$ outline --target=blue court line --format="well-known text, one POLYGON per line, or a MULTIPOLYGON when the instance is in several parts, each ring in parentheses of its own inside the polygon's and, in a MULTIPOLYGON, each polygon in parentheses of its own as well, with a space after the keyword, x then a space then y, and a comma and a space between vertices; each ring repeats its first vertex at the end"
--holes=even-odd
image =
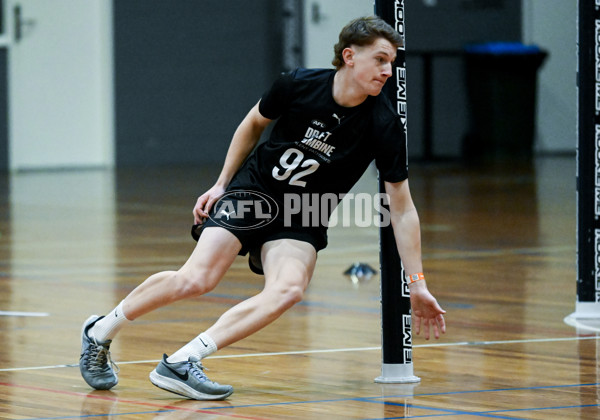
MULTIPOLYGON (((442 412, 442 414, 434 414, 412 415, 397 417, 388 417, 365 419, 363 420, 390 420, 410 418, 423 418, 440 417, 454 415, 474 416, 510 420, 528 420, 519 418, 513 416, 509 417, 505 416, 491 415, 492 412, 483 412, 447 409, 432 407, 429 406, 400 403, 380 402, 380 404, 404 407, 442 412)), ((360 399, 360 401, 368 402, 368 400, 360 399)))
POLYGON ((566 388, 581 387, 600 386, 600 382, 598 383, 570 384, 560 385, 535 386, 531 387, 508 388, 504 388, 485 390, 470 390, 458 391, 444 392, 432 393, 400 395, 396 396, 368 397, 368 399, 395 398, 417 397, 451 395, 461 394, 482 393, 502 392, 509 391, 519 391, 534 390, 549 389, 566 388))
MULTIPOLYGON (((339 402, 352 401, 389 405, 406 406, 418 409, 437 411, 444 413, 412 416, 372 418, 367 420, 388 420, 410 418, 424 418, 441 417, 453 415, 478 416, 498 419, 519 420, 527 420, 525 418, 501 416, 500 413, 520 412, 546 410, 551 410, 600 406, 599 404, 547 407, 537 407, 514 409, 482 411, 483 412, 446 409, 412 404, 398 403, 390 401, 377 401, 383 399, 410 398, 464 394, 531 390, 599 386, 600 383, 587 383, 585 384, 571 384, 530 387, 508 388, 485 390, 478 390, 445 392, 421 394, 403 394, 388 396, 379 396, 360 398, 346 398, 289 402, 254 404, 202 408, 206 410, 235 409, 306 404, 335 403, 339 402)), ((88 415, 34 418, 24 420, 52 420, 78 418, 101 417, 141 414, 163 413, 178 411, 176 410, 158 410, 133 413, 98 414, 88 415)))
MULTIPOLYGON (((600 383, 589 383, 585 384, 574 384, 511 388, 446 392, 419 394, 412 394, 363 398, 351 398, 305 401, 241 405, 225 407, 214 407, 208 409, 215 410, 226 408, 234 409, 241 408, 263 407, 287 405, 328 403, 350 401, 358 401, 376 403, 390 405, 399 405, 404 406, 404 403, 395 403, 387 401, 375 401, 379 399, 410 398, 477 393, 484 393, 514 391, 550 389, 581 387, 595 386, 599 386, 600 383)), ((486 412, 472 412, 439 408, 409 404, 411 407, 428 410, 443 411, 445 414, 433 414, 417 416, 403 417, 388 417, 369 420, 386 420, 408 418, 420 418, 437 417, 453 415, 465 415, 514 420, 527 420, 512 416, 508 417, 494 414, 495 413, 542 410, 589 407, 594 406, 600 406, 600 404, 553 407, 547 407, 501 410, 493 410, 486 412)))
MULTIPOLYGON (((399 403, 382 403, 386 405, 394 405, 404 407, 445 412, 442 414, 433 414, 413 415, 398 417, 389 417, 365 419, 363 420, 391 420, 411 418, 424 418, 441 417, 455 415, 473 416, 512 420, 528 420, 524 418, 512 416, 505 416, 495 415, 494 413, 528 412, 533 411, 554 410, 580 408, 593 407, 598 407, 600 404, 589 404, 564 406, 542 407, 536 407, 513 409, 482 411, 469 411, 445 409, 419 405, 399 403)), ((359 401, 367 401, 362 399, 359 401)))
MULTIPOLYGON (((324 403, 350 401, 367 401, 374 402, 379 399, 408 398, 435 396, 440 396, 464 394, 479 393, 487 393, 513 391, 536 390, 581 387, 596 386, 600 386, 600 383, 588 383, 584 384, 553 385, 532 387, 506 388, 485 390, 471 390, 446 392, 415 394, 405 394, 367 397, 361 398, 346 398, 319 400, 272 403, 241 405, 223 407, 213 407, 207 409, 216 410, 226 408, 244 408, 259 407, 302 404, 324 403)), ((386 403, 385 400, 379 403, 386 403)))
MULTIPOLYGON (((594 404, 550 407, 535 407, 515 409, 496 410, 484 411, 480 412, 445 409, 411 404, 400 403, 396 403, 388 401, 376 401, 383 398, 403 398, 386 396, 384 397, 373 397, 357 399, 355 400, 389 405, 405 406, 421 409, 446 412, 446 414, 424 415, 404 417, 387 417, 379 419, 370 419, 373 420, 387 420, 407 418, 421 418, 438 417, 452 415, 467 415, 514 420, 519 418, 513 416, 509 417, 494 415, 494 413, 504 413, 529 411, 552 410, 572 408, 595 407, 600 405, 600 404, 594 404)), ((434 396, 479 393, 515 391, 564 388, 596 386, 600 385, 600 383, 590 383, 588 384, 555 385, 531 387, 508 388, 489 390, 477 390, 436 393, 422 394, 403 396, 405 398, 434 396)))
POLYGON ((582 408, 591 407, 599 407, 600 404, 585 404, 581 405, 561 406, 546 407, 526 408, 517 409, 495 410, 487 411, 486 413, 506 412, 533 411, 553 410, 562 409, 582 408))
MULTIPOLYGON (((600 406, 600 404, 574 405, 570 406, 540 407, 501 410, 483 411, 471 411, 444 409, 440 408, 410 404, 398 403, 385 403, 383 404, 419 409, 444 412, 440 414, 413 415, 397 417, 388 417, 365 419, 363 420, 390 420, 414 418, 423 418, 442 417, 456 415, 474 416, 510 420, 527 420, 527 418, 508 416, 494 415, 494 413, 503 413, 533 411, 581 408, 600 406)), ((156 414, 174 412, 178 410, 171 409, 167 410, 161 410, 119 413, 79 415, 52 417, 36 417, 23 420, 49 420, 70 419, 81 418, 79 419, 102 417, 113 417, 144 414, 156 414)), ((369 399, 346 399, 362 402, 370 402, 369 399)), ((244 406, 228 407, 231 408, 240 408, 244 406)), ((202 410, 217 409, 215 408, 206 408, 202 410)))

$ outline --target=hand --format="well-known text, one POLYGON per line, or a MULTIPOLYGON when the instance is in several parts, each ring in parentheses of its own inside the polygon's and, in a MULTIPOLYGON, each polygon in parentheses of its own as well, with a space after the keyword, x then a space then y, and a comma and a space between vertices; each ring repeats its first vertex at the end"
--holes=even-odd
POLYGON ((440 333, 446 333, 444 315, 446 311, 442 309, 433 296, 428 290, 424 280, 420 280, 410 285, 410 296, 414 325, 415 333, 419 335, 423 327, 425 340, 429 340, 430 336, 430 328, 432 328, 434 336, 437 340, 440 336, 440 333))
POLYGON ((210 189, 198 198, 193 210, 194 224, 202 224, 209 216, 209 212, 212 207, 217 200, 225 193, 225 188, 215 185, 210 189))

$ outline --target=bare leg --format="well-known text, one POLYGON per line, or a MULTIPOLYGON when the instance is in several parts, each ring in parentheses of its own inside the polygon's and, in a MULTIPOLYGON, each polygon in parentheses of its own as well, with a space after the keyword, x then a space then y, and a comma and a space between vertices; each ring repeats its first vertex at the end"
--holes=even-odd
POLYGON ((133 320, 156 309, 181 299, 204 294, 213 289, 221 279, 236 257, 241 247, 239 240, 232 234, 224 229, 217 227, 206 228, 187 262, 177 271, 166 271, 155 274, 149 277, 129 294, 123 301, 123 311, 128 320, 133 320))
POLYGON ((214 341, 219 349, 227 346, 254 333, 272 322, 297 302, 301 301, 313 273, 317 255, 313 246, 305 242, 289 239, 283 239, 266 243, 262 249, 263 266, 265 274, 265 286, 262 292, 238 304, 223 314, 206 332, 214 341))

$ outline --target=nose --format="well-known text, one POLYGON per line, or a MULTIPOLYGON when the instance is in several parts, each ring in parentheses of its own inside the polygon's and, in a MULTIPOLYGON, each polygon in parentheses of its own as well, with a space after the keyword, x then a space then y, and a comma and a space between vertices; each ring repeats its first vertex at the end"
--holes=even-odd
POLYGON ((392 64, 390 63, 386 63, 383 68, 382 72, 382 76, 383 75, 387 78, 391 77, 392 73, 392 64))

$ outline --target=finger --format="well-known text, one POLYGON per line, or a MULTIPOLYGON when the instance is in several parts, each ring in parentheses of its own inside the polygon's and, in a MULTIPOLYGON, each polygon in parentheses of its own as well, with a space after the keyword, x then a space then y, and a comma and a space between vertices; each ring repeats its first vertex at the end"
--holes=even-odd
POLYGON ((424 338, 427 340, 431 339, 430 338, 430 328, 429 321, 425 319, 423 324, 424 334, 424 338))
POLYGON ((206 218, 209 216, 207 212, 204 209, 200 208, 197 211, 197 213, 201 219, 205 219, 206 218))
POLYGON ((205 215, 205 217, 208 217, 208 214, 216 201, 217 201, 218 197, 210 197, 204 204, 204 205, 202 209, 205 215))
POLYGON ((442 314, 437 317, 437 322, 441 332, 445 334, 446 330, 445 320, 442 314))
POLYGON ((204 202, 202 207, 202 211, 204 212, 205 217, 209 217, 209 214, 214 205, 221 199, 223 195, 221 194, 212 194, 207 197, 206 198, 204 202))
POLYGON ((438 327, 437 322, 433 321, 432 324, 434 335, 435 339, 439 339, 440 335, 440 332, 438 327))
POLYGON ((194 224, 199 224, 201 218, 196 207, 193 210, 194 224))
POLYGON ((194 207, 193 208, 193 214, 195 223, 198 224, 201 216, 201 209, 203 206, 203 196, 202 196, 198 198, 196 203, 194 207))
POLYGON ((218 199, 219 197, 215 197, 211 195, 207 195, 200 198, 202 199, 198 202, 197 206, 201 215, 206 218, 209 217, 209 214, 214 204, 218 199))
POLYGON ((415 334, 419 335, 421 330, 421 321, 420 317, 416 316, 414 318, 414 322, 415 334))
POLYGON ((202 223, 202 219, 206 217, 205 216, 200 206, 198 204, 194 207, 193 212, 194 220, 195 224, 197 224, 202 223))

